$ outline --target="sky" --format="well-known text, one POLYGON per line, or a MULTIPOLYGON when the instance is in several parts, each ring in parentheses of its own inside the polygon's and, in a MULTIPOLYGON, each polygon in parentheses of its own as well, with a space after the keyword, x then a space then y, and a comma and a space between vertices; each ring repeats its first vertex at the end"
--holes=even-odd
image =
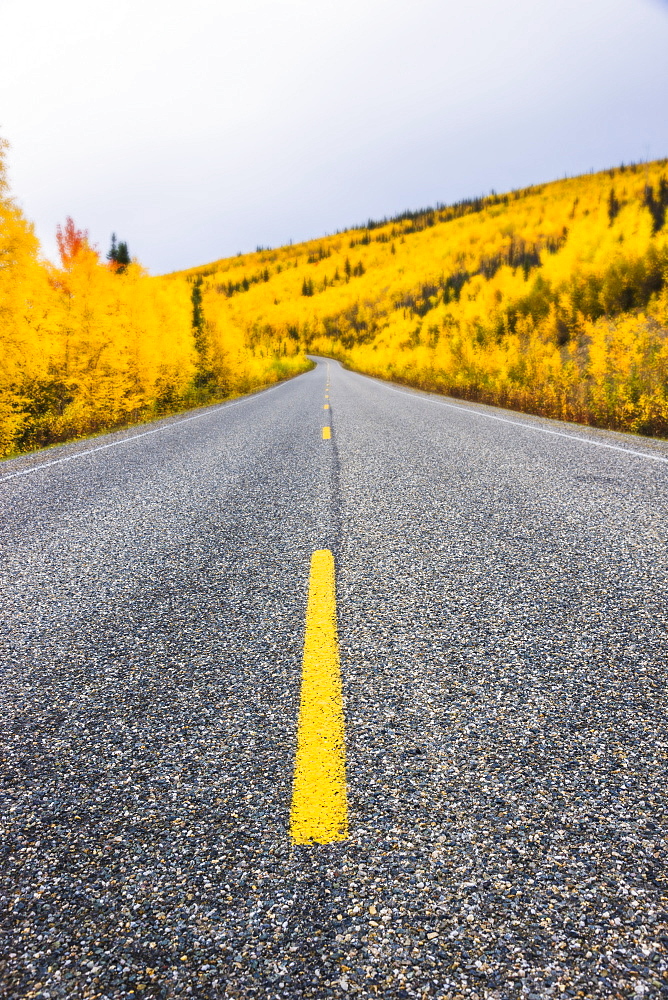
POLYGON ((194 0, 188 5, 167 0, 0 0, 0 136, 10 141, 9 177, 13 195, 34 224, 46 255, 55 256, 55 226, 71 215, 105 254, 113 231, 151 273, 163 273, 266 246, 300 241, 400 211, 528 185, 615 165, 668 156, 668 0, 464 0, 194 0))

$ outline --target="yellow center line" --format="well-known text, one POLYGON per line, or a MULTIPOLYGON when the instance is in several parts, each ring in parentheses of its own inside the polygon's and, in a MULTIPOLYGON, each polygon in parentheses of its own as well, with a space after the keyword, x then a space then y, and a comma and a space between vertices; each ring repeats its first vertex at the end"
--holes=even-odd
POLYGON ((324 426, 322 429, 322 439, 325 440, 329 440, 331 437, 331 427, 329 426, 324 426))
POLYGON ((329 409, 329 405, 327 402, 323 407, 324 410, 328 410, 329 409))
POLYGON ((300 708, 290 824, 290 835, 296 844, 326 844, 348 838, 344 722, 337 633, 334 560, 330 550, 318 550, 312 554, 305 632, 300 708))

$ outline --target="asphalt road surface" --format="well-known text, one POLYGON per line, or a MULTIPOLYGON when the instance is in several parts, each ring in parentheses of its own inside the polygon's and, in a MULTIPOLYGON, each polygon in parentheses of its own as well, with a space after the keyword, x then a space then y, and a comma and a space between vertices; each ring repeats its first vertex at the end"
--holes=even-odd
POLYGON ((0 466, 3 804, 0 996, 10 998, 299 997, 652 998, 668 995, 666 838, 668 735, 666 707, 667 621, 668 443, 581 428, 392 387, 322 362, 305 376, 232 404, 5 462, 0 466), (289 828, 310 558, 320 548, 334 552, 347 771, 348 837, 325 846, 295 845, 289 828))

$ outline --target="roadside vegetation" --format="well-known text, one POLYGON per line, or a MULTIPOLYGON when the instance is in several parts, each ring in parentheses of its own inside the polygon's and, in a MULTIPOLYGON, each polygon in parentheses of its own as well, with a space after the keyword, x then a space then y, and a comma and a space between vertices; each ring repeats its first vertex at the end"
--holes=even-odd
POLYGON ((86 232, 77 228, 70 218, 58 230, 59 266, 44 261, 32 227, 9 194, 4 165, 5 144, 0 139, 0 457, 150 419, 242 394, 309 368, 300 344, 255 344, 241 327, 208 329, 201 313, 198 282, 148 276, 138 262, 131 260, 127 244, 114 238, 105 259, 90 243, 86 232))
POLYGON ((0 454, 5 455, 226 398, 307 369, 306 351, 334 356, 359 371, 422 388, 553 417, 644 434, 668 436, 668 161, 662 160, 402 214, 299 245, 269 248, 161 277, 149 277, 115 237, 105 260, 70 219, 59 232, 60 267, 43 261, 31 227, 8 194, 4 171, 0 171, 0 454))
POLYGON ((512 192, 404 214, 308 243, 222 260, 181 274, 199 286, 208 337, 245 336, 257 350, 303 349, 336 357, 359 371, 431 390, 562 419, 651 435, 668 435, 668 160, 619 168, 512 192))

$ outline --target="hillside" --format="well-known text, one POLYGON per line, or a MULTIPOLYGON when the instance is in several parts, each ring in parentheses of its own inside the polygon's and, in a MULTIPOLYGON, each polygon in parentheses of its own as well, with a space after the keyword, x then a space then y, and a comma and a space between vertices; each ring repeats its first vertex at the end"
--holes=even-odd
POLYGON ((646 434, 668 436, 668 160, 625 167, 385 219, 299 245, 257 251, 163 277, 149 277, 136 260, 123 265, 102 256, 70 219, 59 233, 60 265, 43 260, 33 229, 9 195, 0 140, 0 457, 224 399, 307 369, 306 351, 335 356, 359 371, 454 395, 555 417, 646 434))
POLYGON ((177 411, 230 398, 308 369, 309 363, 296 344, 281 353, 254 349, 241 328, 230 332, 224 343, 205 350, 196 291, 188 281, 148 276, 138 262, 122 263, 117 252, 104 257, 70 218, 58 229, 59 265, 43 259, 31 225, 10 195, 3 163, 7 144, 0 138, 0 458, 62 441, 152 419, 177 411))
POLYGON ((231 339, 245 338, 259 354, 290 353, 297 348, 334 356, 360 371, 451 394, 565 419, 648 434, 668 435, 668 176, 666 159, 535 186, 527 189, 404 214, 310 242, 225 259, 172 276, 172 280, 187 280, 202 294, 202 334, 212 355, 231 339))

